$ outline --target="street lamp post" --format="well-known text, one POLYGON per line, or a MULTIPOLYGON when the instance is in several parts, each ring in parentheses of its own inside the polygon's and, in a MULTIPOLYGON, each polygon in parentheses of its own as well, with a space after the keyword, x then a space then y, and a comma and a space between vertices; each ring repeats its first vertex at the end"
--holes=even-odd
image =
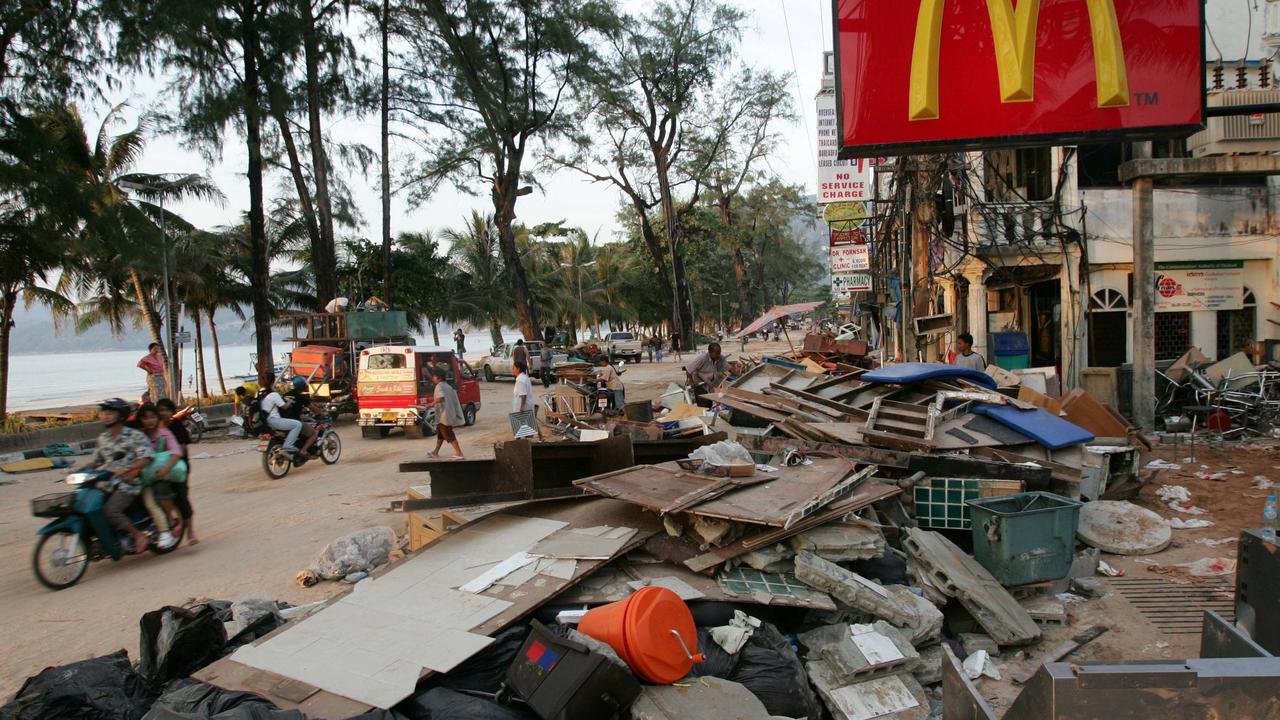
MULTIPOLYGON (((163 192, 158 192, 158 201, 160 212, 160 227, 162 251, 162 277, 165 307, 165 329, 166 361, 168 377, 168 395, 177 401, 180 384, 175 374, 177 365, 174 355, 176 348, 174 333, 172 303, 169 270, 169 257, 165 218, 163 192)), ((160 186, 148 185, 122 180, 117 183, 123 189, 135 192, 155 191, 162 190, 160 186)))
MULTIPOLYGON (((580 265, 576 265, 565 263, 560 263, 560 268, 574 268, 578 269, 575 273, 577 279, 578 295, 578 324, 581 324, 582 318, 582 310, 583 308, 581 274, 580 269, 594 266, 599 262, 594 260, 580 265)), ((576 335, 576 326, 575 328, 575 337, 576 335)))

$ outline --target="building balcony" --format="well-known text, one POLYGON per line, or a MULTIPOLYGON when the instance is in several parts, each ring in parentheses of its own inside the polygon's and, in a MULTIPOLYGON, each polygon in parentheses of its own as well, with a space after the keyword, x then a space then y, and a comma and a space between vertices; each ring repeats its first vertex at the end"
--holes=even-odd
POLYGON ((979 252, 1017 248, 1049 249, 1058 245, 1054 237, 1064 229, 1055 222, 1054 204, 1050 201, 1023 201, 1019 202, 986 202, 973 204, 969 211, 969 222, 973 243, 979 252))

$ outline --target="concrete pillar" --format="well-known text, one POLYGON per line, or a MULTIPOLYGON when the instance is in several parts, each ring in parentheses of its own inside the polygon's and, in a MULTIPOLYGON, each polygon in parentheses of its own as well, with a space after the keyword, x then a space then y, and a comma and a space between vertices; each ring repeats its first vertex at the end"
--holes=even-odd
MULTIPOLYGON (((965 270, 963 275, 968 282, 967 306, 964 310, 967 314, 968 330, 974 339, 974 351, 980 353, 990 364, 993 359, 989 351, 988 336, 987 299, 983 268, 979 265, 965 270)), ((961 308, 956 308, 956 312, 960 312, 961 308)))
POLYGON ((1134 376, 1133 397, 1133 420, 1140 429, 1154 430, 1155 400, 1154 396, 1155 372, 1154 341, 1154 245, 1153 180, 1149 177, 1138 177, 1133 180, 1133 236, 1134 288, 1132 301, 1133 321, 1132 351, 1134 376))
POLYGON ((1077 387, 1080 381, 1079 370, 1087 364, 1087 338, 1084 308, 1086 300, 1081 294, 1083 284, 1080 272, 1080 252, 1076 245, 1066 245, 1062 260, 1062 271, 1060 275, 1060 323, 1061 363, 1063 391, 1077 387))

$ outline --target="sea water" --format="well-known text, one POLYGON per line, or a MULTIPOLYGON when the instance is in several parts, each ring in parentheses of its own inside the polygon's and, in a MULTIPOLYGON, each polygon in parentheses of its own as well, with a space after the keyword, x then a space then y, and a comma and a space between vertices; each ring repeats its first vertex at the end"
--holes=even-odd
MULTIPOLYGON (((94 403, 109 397, 120 397, 135 403, 146 389, 146 375, 135 365, 145 353, 145 347, 111 351, 41 354, 15 354, 10 356, 8 392, 9 409, 15 411, 53 408, 94 403)), ((229 391, 253 373, 252 359, 257 349, 251 345, 233 345, 220 348, 223 378, 229 391)), ((193 349, 188 345, 183 352, 181 369, 184 395, 194 396, 197 368, 193 349)), ((490 349, 492 342, 489 332, 471 332, 466 335, 467 358, 476 360, 490 349)), ((205 352, 206 374, 209 392, 220 393, 212 346, 206 342, 205 352)), ((292 346, 277 340, 273 345, 276 365, 283 362, 283 356, 292 346)), ((441 327, 441 345, 453 348, 452 331, 441 327)), ((519 331, 503 330, 504 340, 513 342, 520 337, 519 331)), ((430 333, 418 339, 420 343, 431 343, 430 333)))

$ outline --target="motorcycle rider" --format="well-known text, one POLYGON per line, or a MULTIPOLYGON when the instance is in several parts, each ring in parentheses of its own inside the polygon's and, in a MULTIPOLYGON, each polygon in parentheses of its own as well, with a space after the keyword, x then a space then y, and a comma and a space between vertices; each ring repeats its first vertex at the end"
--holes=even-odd
POLYGON ((280 415, 285 418, 298 421, 302 423, 300 452, 307 453, 317 439, 317 435, 314 424, 304 419, 303 414, 304 409, 309 409, 312 417, 323 414, 311 400, 308 383, 305 378, 295 375, 291 381, 291 388, 284 396, 287 404, 280 409, 280 415))
MULTIPOLYGON (((102 509, 110 526, 118 532, 129 534, 132 539, 132 549, 135 554, 144 552, 149 544, 149 538, 131 523, 125 513, 143 490, 139 479, 141 472, 150 463, 153 453, 152 444, 143 432, 124 426, 131 410, 130 405, 121 398, 111 398, 99 404, 100 418, 106 430, 97 437, 97 447, 89 463, 89 467, 111 472, 116 482, 102 509)), ((172 545, 173 537, 163 532, 159 538, 160 545, 172 545)))
POLYGON ((264 376, 263 388, 265 394, 259 404, 260 412, 266 416, 267 425, 273 430, 286 433, 283 443, 282 451, 288 455, 293 455, 298 451, 297 440, 302 430, 303 425, 299 420, 286 418, 281 413, 281 409, 287 407, 290 402, 285 400, 279 392, 274 389, 275 375, 267 372, 264 376))

